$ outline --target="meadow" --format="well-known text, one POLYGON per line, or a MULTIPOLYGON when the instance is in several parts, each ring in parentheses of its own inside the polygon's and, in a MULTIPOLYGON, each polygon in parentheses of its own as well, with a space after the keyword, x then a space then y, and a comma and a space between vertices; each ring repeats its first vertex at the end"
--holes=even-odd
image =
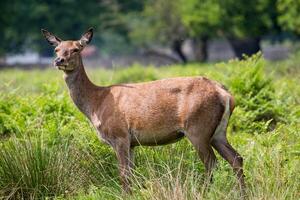
MULTIPOLYGON (((214 171, 213 183, 207 184, 204 174, 204 167, 191 144, 185 139, 171 145, 152 147, 136 147, 135 168, 132 179, 133 191, 132 195, 124 195, 120 188, 116 158, 112 149, 98 139, 95 131, 89 122, 76 108, 70 98, 61 72, 53 68, 43 70, 4 69, 0 71, 0 199, 76 199, 80 200, 113 199, 159 200, 207 199, 240 199, 235 176, 228 163, 218 155, 218 166, 214 171)), ((176 65, 157 68, 135 65, 128 68, 100 69, 86 69, 90 79, 98 85, 108 85, 117 83, 149 81, 168 77, 201 75, 218 81, 226 85, 236 99, 236 108, 230 120, 228 131, 228 138, 230 142, 244 158, 244 165, 248 198, 265 200, 284 199, 300 199, 300 60, 300 54, 295 54, 285 61, 270 62, 263 59, 260 53, 242 61, 234 60, 223 63, 176 65)))

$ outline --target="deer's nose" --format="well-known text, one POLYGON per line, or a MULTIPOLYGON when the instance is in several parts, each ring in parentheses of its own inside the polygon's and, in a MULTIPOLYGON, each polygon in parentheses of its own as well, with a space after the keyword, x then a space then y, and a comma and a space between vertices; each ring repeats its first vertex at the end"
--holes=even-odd
POLYGON ((58 57, 58 58, 55 59, 55 65, 62 65, 64 63, 65 59, 63 58, 58 57))

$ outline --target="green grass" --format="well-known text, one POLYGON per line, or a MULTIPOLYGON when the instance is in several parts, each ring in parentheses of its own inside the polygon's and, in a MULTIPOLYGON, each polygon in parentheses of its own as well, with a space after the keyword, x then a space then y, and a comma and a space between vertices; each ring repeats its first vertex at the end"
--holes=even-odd
MULTIPOLYGON (((46 70, 32 70, 28 71, 15 69, 0 71, 0 199, 76 199, 80 200, 103 199, 239 199, 236 179, 228 163, 218 156, 219 164, 214 173, 214 181, 207 187, 207 182, 204 176, 204 168, 191 144, 185 139, 177 143, 165 146, 136 148, 134 177, 132 177, 133 195, 123 195, 119 184, 117 164, 114 152, 110 147, 99 141, 95 131, 88 121, 73 105, 62 77, 62 72, 51 68, 46 70)), ((109 85, 115 83, 149 81, 167 77, 203 75, 225 84, 234 95, 237 105, 230 122, 228 137, 230 142, 244 158, 248 199, 300 199, 300 93, 300 55, 296 55, 285 61, 274 63, 267 62, 258 55, 243 60, 216 64, 191 64, 183 66, 168 66, 160 68, 135 66, 129 68, 109 70, 99 69, 88 69, 87 71, 92 81, 100 85, 109 85)))

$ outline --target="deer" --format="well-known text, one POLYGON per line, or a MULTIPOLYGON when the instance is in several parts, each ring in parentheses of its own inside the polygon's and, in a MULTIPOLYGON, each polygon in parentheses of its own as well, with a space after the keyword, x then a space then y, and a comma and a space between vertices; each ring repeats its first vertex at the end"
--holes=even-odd
POLYGON ((93 28, 89 28, 78 40, 62 40, 45 29, 41 29, 42 34, 49 43, 55 47, 54 67, 64 72, 64 79, 69 90, 70 96, 76 106, 89 120, 96 130, 98 135, 103 141, 111 146, 115 152, 118 160, 120 180, 124 192, 130 192, 130 177, 134 165, 133 156, 134 148, 138 146, 152 146, 169 144, 180 140, 185 137, 190 141, 204 165, 207 174, 211 175, 217 161, 213 148, 230 164, 237 177, 239 187, 244 195, 245 187, 243 168, 243 158, 229 143, 226 136, 228 123, 235 106, 234 98, 222 84, 202 76, 169 78, 149 82, 118 84, 106 86, 98 86, 92 83, 86 73, 80 52, 91 42, 93 35, 93 28))

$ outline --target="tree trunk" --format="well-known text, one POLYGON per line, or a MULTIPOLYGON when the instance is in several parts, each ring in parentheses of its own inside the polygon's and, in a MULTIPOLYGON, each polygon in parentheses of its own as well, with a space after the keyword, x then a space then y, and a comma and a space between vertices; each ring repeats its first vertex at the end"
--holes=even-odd
POLYGON ((183 63, 186 63, 187 61, 187 59, 182 50, 182 48, 183 40, 177 39, 179 40, 174 40, 172 45, 172 49, 178 56, 183 63))
POLYGON ((261 50, 260 45, 260 39, 258 36, 257 38, 253 38, 239 39, 232 38, 228 39, 232 47, 236 57, 239 59, 241 59, 243 58, 243 54, 251 56, 251 55, 256 53, 261 50))
POLYGON ((208 37, 202 37, 200 38, 194 38, 193 41, 193 48, 194 52, 195 60, 198 61, 202 62, 207 61, 208 57, 208 37))

